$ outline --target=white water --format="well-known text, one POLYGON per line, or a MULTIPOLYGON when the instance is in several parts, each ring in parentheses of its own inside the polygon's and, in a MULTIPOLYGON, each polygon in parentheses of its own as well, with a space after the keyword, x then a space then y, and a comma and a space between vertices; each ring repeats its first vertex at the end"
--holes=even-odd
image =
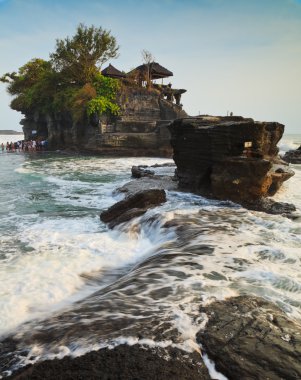
MULTIPOLYGON (((3 143, 5 146, 7 142, 14 142, 25 139, 23 134, 11 135, 1 135, 0 133, 0 146, 3 143)), ((1 153, 1 149, 0 151, 1 153)))
MULTIPOLYGON (((123 230, 111 231, 99 220, 99 212, 123 197, 114 193, 115 189, 129 180, 131 165, 163 163, 166 159, 140 158, 124 158, 120 159, 26 154, 1 154, 2 184, 0 194, 1 219, 0 228, 0 309, 0 331, 2 335, 18 331, 19 335, 39 331, 57 331, 77 326, 72 342, 59 338, 53 348, 34 345, 33 350, 26 360, 31 362, 33 354, 43 358, 55 355, 78 354, 94 348, 113 345, 124 340, 139 342, 137 334, 144 322, 169 323, 179 334, 173 339, 167 332, 164 338, 157 331, 160 326, 153 326, 153 330, 146 331, 142 344, 171 345, 189 351, 198 349, 194 334, 206 323, 206 317, 199 314, 199 305, 239 294, 257 294, 274 301, 294 318, 301 319, 300 278, 301 221, 250 211, 221 202, 211 201, 188 193, 168 192, 168 203, 129 223, 123 230), (90 336, 86 330, 95 323, 100 323, 99 336, 90 336), (65 311, 64 321, 52 319, 44 323, 41 319, 65 311), (25 326, 21 324, 36 318, 41 320, 25 326), (113 323, 112 329, 105 329, 108 322, 113 323), (118 322, 119 329, 114 327, 114 321, 118 322), (79 315, 74 321, 73 314, 79 315)), ((300 195, 301 175, 300 166, 294 165, 296 173, 276 196, 277 200, 294 203, 301 213, 301 199, 300 195)), ((294 142, 287 140, 285 146, 293 146, 294 142)))
MULTIPOLYGON (((0 334, 11 331, 24 321, 46 314, 64 305, 63 301, 69 303, 81 298, 97 289, 97 285, 87 284, 83 276, 106 269, 120 267, 138 262, 152 246, 161 240, 160 231, 157 236, 147 236, 141 235, 132 239, 130 235, 119 232, 108 231, 99 219, 99 210, 108 207, 122 196, 112 197, 112 192, 118 184, 122 184, 129 179, 130 169, 137 159, 102 159, 92 158, 81 160, 74 159, 66 160, 63 156, 56 159, 41 158, 37 161, 25 161, 14 170, 16 187, 23 178, 31 193, 21 193, 18 198, 13 195, 11 200, 6 200, 8 212, 4 217, 15 224, 16 229, 13 239, 9 231, 0 238, 4 257, 0 270, 0 307, 2 311, 0 315, 0 334), (20 207, 29 206, 25 213, 16 205, 20 201, 20 207), (97 176, 101 176, 101 183, 97 182, 97 176), (8 253, 6 246, 10 248, 8 253), (49 206, 50 201, 54 204, 49 206)), ((167 160, 146 158, 142 160, 145 165, 167 160)), ((9 158, 14 156, 9 154, 9 158)))

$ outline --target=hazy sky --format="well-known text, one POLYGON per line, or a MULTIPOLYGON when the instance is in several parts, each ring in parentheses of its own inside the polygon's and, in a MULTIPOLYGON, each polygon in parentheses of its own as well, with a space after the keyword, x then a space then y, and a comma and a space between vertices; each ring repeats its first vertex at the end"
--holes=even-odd
MULTIPOLYGON (((191 115, 202 114, 225 115, 229 110, 236 114, 262 121, 278 121, 286 125, 286 133, 301 133, 301 0, 84 0, 0 0, 0 74, 10 71, 15 71, 30 59, 38 57, 48 59, 49 53, 55 48, 55 39, 73 35, 76 27, 81 22, 90 25, 101 26, 112 31, 120 46, 120 57, 110 62, 119 69, 127 71, 142 63, 141 50, 146 49, 152 52, 157 62, 174 72, 174 77, 170 78, 174 88, 186 88, 187 92, 182 98, 184 109, 191 115)), ((5 85, 0 83, 0 129, 10 129, 21 130, 19 123, 21 115, 9 108, 10 97, 6 94, 5 85)))

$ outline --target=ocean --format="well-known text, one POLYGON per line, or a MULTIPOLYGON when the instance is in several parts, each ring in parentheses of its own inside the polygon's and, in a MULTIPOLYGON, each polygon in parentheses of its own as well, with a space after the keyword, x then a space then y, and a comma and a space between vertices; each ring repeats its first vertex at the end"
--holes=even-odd
MULTIPOLYGON (((259 295, 277 304, 294 319, 301 320, 301 220, 247 210, 234 203, 211 200, 192 194, 173 191, 167 192, 167 203, 124 225, 120 229, 110 230, 99 219, 100 212, 122 198, 116 189, 130 180, 131 167, 138 164, 151 165, 174 161, 161 158, 118 158, 72 155, 46 152, 0 153, 0 265, 0 339, 11 335, 21 342, 12 359, 2 371, 3 376, 19 366, 40 360, 68 355, 76 356, 106 346, 112 347, 122 343, 137 343, 161 347, 172 345, 188 352, 198 349, 195 333, 206 324, 205 317, 200 314, 199 307, 214 300, 242 294, 259 295), (26 349, 26 355, 22 350, 22 343, 26 349)), ((275 200, 294 203, 301 214, 301 165, 291 165, 295 173, 276 196, 275 200)), ((301 146, 301 135, 286 135, 279 144, 280 152, 301 146)), ((173 174, 174 167, 156 168, 158 174, 173 174)), ((19 140, 19 136, 0 136, 0 142, 19 140)))

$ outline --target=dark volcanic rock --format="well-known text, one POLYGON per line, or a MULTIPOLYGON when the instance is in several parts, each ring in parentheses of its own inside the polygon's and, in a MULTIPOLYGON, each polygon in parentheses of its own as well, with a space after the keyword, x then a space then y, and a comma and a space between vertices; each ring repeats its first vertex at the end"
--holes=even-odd
POLYGON ((134 217, 139 216, 145 213, 148 209, 159 205, 162 203, 166 202, 166 195, 164 190, 154 189, 149 190, 141 191, 133 195, 128 197, 121 201, 116 203, 107 210, 101 213, 100 218, 104 223, 109 223, 109 227, 112 228, 121 223, 128 221, 134 217))
POLYGON ((144 177, 130 181, 115 191, 117 193, 126 193, 128 197, 135 194, 138 192, 152 189, 177 190, 178 188, 178 184, 176 180, 172 177, 168 176, 159 176, 155 175, 150 177, 144 177))
POLYGON ((283 165, 280 171, 277 144, 282 136, 284 129, 284 125, 274 122, 255 122, 251 119, 245 119, 241 117, 221 117, 201 116, 203 117, 186 118, 175 120, 169 127, 171 134, 171 144, 174 150, 174 159, 177 166, 177 173, 180 187, 202 194, 207 194, 220 199, 227 199, 242 203, 254 201, 262 197, 274 194, 283 182, 294 174, 283 165))
POLYGON ((286 216, 290 218, 298 217, 300 215, 296 215, 292 214, 296 211, 296 207, 292 204, 287 203, 283 202, 276 202, 273 200, 269 198, 265 198, 253 203, 248 205, 250 209, 257 211, 262 211, 271 214, 280 214, 286 216))
POLYGON ((145 168, 141 166, 133 166, 131 169, 132 177, 134 178, 149 177, 154 175, 156 173, 152 170, 150 170, 145 168))
POLYGON ((211 189, 215 196, 220 199, 230 199, 234 201, 241 202, 252 201, 256 200, 262 196, 262 194, 266 194, 272 182, 271 176, 267 176, 267 172, 271 169, 272 165, 270 161, 258 158, 236 157, 228 158, 212 166, 211 183, 211 189))
POLYGON ((284 160, 289 163, 296 164, 301 164, 301 145, 299 148, 295 150, 291 150, 285 153, 284 157, 283 155, 283 160, 284 160))
POLYGON ((133 380, 137 379, 151 380, 155 379, 160 380, 186 380, 209 380, 208 371, 197 354, 187 359, 187 355, 178 349, 172 348, 160 355, 160 350, 152 350, 136 345, 133 346, 121 345, 111 350, 107 348, 92 352, 77 358, 66 357, 61 360, 56 359, 44 361, 31 366, 26 367, 7 379, 22 380, 28 379, 37 380, 49 380, 47 379, 68 380, 86 379, 93 380, 133 380), (169 359, 162 358, 168 355, 169 359))
POLYGON ((277 307, 269 302, 257 297, 240 296, 223 301, 219 301, 201 309, 207 313, 209 320, 204 331, 199 332, 197 336, 198 341, 202 344, 209 357, 214 360, 218 369, 231 380, 251 379, 288 380, 301 379, 301 326, 291 320, 277 307))

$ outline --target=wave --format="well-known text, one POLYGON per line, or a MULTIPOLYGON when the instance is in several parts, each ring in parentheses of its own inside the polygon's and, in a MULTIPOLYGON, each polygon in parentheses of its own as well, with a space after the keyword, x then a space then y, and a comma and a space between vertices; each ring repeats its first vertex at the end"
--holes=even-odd
POLYGON ((279 153, 282 155, 286 152, 290 150, 294 150, 298 148, 301 144, 301 135, 284 135, 282 139, 280 141, 278 145, 279 149, 279 153))
MULTIPOLYGON (((249 211, 231 202, 222 202, 187 193, 167 192, 167 201, 163 206, 150 210, 144 215, 111 231, 99 219, 99 212, 117 200, 112 190, 129 179, 130 167, 137 159, 74 158, 54 157, 24 161, 22 168, 7 180, 13 181, 15 209, 8 209, 0 221, 1 239, 0 293, 2 298, 0 321, 2 335, 12 333, 19 345, 20 350, 27 350, 26 360, 30 361, 55 355, 76 355, 95 348, 128 342, 161 345, 173 345, 189 352, 199 349, 195 342, 195 333, 206 324, 206 316, 199 312, 200 305, 240 294, 256 294, 271 299, 296 318, 301 319, 301 306, 299 300, 300 250, 301 246, 300 221, 293 221, 284 217, 249 211)), ((279 200, 294 199, 298 201, 301 170, 288 183, 283 193, 279 193, 279 200)), ((153 164, 157 159, 139 159, 140 163, 153 164)))

